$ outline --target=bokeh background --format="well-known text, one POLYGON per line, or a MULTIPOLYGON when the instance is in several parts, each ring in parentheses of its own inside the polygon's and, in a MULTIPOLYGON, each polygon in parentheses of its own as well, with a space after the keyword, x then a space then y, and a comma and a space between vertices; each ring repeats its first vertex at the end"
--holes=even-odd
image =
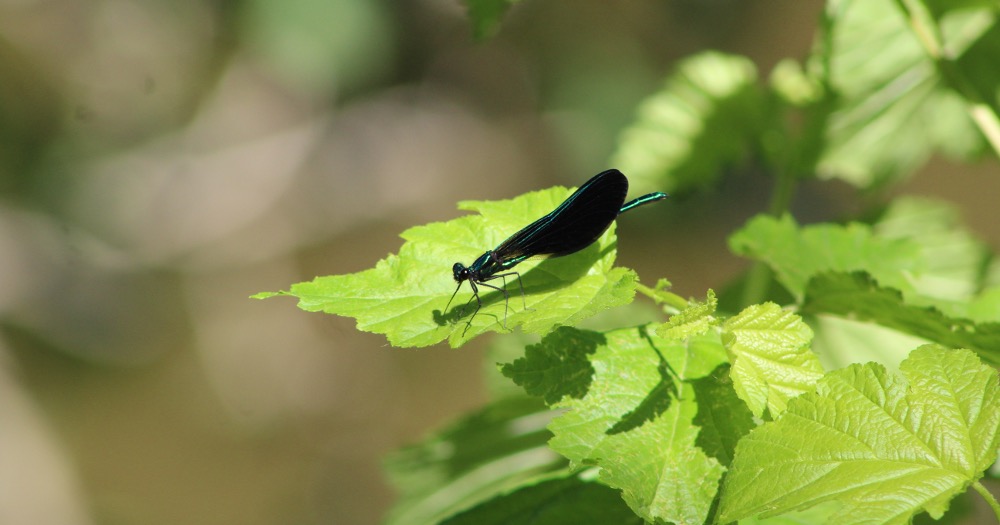
MULTIPOLYGON (((381 521, 394 496, 379 467, 383 455, 485 402, 483 340, 461 349, 392 350, 381 336, 356 332, 352 320, 298 311, 291 300, 253 301, 247 296, 321 275, 360 271, 399 247, 398 233, 412 225, 456 217, 456 200, 504 198, 557 184, 574 187, 602 169, 639 101, 659 88, 675 61, 698 51, 716 49, 750 56, 765 73, 781 58, 803 56, 811 46, 822 2, 695 0, 682 1, 526 0, 511 11, 495 37, 477 43, 458 0, 0 0, 0 524, 369 524, 381 521)), ((721 287, 745 266, 725 250, 725 235, 766 204, 770 182, 761 173, 731 172, 717 194, 686 196, 646 211, 619 239, 619 260, 649 282, 668 276, 680 295, 703 296, 706 287, 721 287)), ((956 166, 937 159, 896 192, 942 196, 959 204, 972 229, 996 249, 1000 247, 996 205, 1000 182, 996 163, 956 166)), ((794 207, 807 220, 857 213, 860 201, 843 185, 824 183, 804 186, 794 207)))

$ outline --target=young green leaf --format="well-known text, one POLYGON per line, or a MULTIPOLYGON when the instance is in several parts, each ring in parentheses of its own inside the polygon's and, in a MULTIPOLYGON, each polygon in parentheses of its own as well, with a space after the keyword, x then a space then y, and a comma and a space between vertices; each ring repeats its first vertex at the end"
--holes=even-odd
POLYGON ((708 51, 685 60, 668 80, 664 89, 645 100, 639 109, 636 121, 621 135, 619 147, 612 157, 612 163, 628 174, 638 190, 653 189, 672 191, 708 186, 717 178, 725 166, 741 160, 762 126, 763 96, 755 84, 757 70, 747 58, 708 51))
POLYGON ((312 281, 294 284, 288 292, 256 294, 256 299, 285 294, 299 298, 299 307, 307 311, 318 311, 356 318, 358 330, 385 334, 392 345, 398 347, 423 347, 447 340, 454 348, 487 331, 502 331, 505 316, 508 330, 520 326, 526 332, 545 333, 560 325, 572 325, 605 309, 628 303, 634 297, 636 277, 631 270, 613 267, 616 243, 613 224, 594 244, 570 256, 526 261, 518 266, 524 291, 523 299, 517 277, 506 277, 509 304, 500 292, 481 287, 482 309, 472 318, 476 305, 468 284, 463 284, 448 312, 442 312, 456 288, 451 269, 453 262, 469 264, 476 258, 531 222, 555 209, 571 192, 564 188, 554 188, 503 201, 466 201, 459 203, 460 209, 478 211, 479 215, 462 217, 451 221, 410 228, 400 235, 405 241, 398 254, 379 261, 375 268, 352 274, 318 277, 312 281))
POLYGON ((688 308, 671 317, 669 321, 656 329, 657 334, 663 337, 682 340, 690 336, 702 334, 719 323, 714 314, 717 307, 717 301, 714 291, 710 289, 707 294, 705 303, 691 301, 688 308))
POLYGON ((996 370, 981 363, 973 352, 928 345, 915 350, 901 366, 901 375, 891 375, 879 364, 854 365, 828 374, 819 382, 816 393, 808 393, 791 400, 785 413, 776 421, 759 426, 741 441, 723 489, 719 520, 720 524, 755 515, 772 516, 830 501, 842 504, 830 523, 907 524, 916 513, 926 510, 932 517, 941 517, 950 500, 982 476, 984 470, 995 460, 1000 439, 1000 393, 996 370))
MULTIPOLYGON (((700 379, 720 381, 712 372, 725 363, 725 352, 715 332, 682 340, 660 338, 643 327, 598 334, 563 328, 546 337, 522 358, 503 368, 504 374, 550 399, 562 398, 553 406, 570 409, 550 424, 554 436, 549 445, 577 465, 600 466, 599 480, 619 490, 633 512, 649 521, 662 520, 680 523, 702 523, 706 519, 724 467, 700 447, 699 427, 693 422, 698 415, 714 413, 743 423, 732 427, 712 429, 717 433, 731 432, 735 428, 749 428, 750 415, 735 397, 724 398, 730 405, 701 409, 707 401, 699 396, 713 390, 703 383, 696 389, 692 383, 700 379), (566 358, 576 351, 586 357, 585 362, 566 358)), ((727 446, 722 439, 708 437, 713 455, 727 446)))
POLYGON ((863 272, 849 273, 830 273, 818 275, 809 281, 802 309, 803 313, 829 313, 864 321, 868 321, 950 347, 962 347, 977 351, 982 358, 994 364, 1000 365, 1000 323, 994 322, 977 323, 963 318, 949 317, 933 307, 916 306, 906 302, 902 293, 892 288, 880 286, 871 276, 863 272))
POLYGON ((727 320, 723 327, 722 340, 731 356, 732 365, 731 376, 735 390, 755 415, 761 417, 766 408, 773 417, 783 413, 789 399, 814 388, 816 382, 822 375, 823 371, 818 359, 808 346, 813 336, 811 329, 796 315, 772 303, 749 306, 738 315, 727 320))

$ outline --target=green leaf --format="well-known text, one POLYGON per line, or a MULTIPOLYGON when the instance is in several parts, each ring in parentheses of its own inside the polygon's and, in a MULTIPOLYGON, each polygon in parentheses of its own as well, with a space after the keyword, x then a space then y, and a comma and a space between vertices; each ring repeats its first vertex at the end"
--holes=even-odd
POLYGON ((949 500, 966 489, 995 460, 1000 436, 1000 394, 996 369, 983 365, 972 352, 928 345, 915 350, 901 366, 901 375, 890 375, 881 365, 870 363, 832 372, 819 381, 816 393, 807 393, 789 402, 787 411, 776 421, 759 426, 740 442, 723 490, 718 522, 724 523, 755 515, 771 516, 833 500, 842 505, 829 523, 907 524, 922 509, 937 519, 947 509, 949 500))
POLYGON ((464 418, 419 444, 399 450, 386 459, 385 468, 400 496, 386 520, 386 525, 399 525, 433 523, 493 497, 502 492, 530 484, 535 477, 565 467, 565 460, 552 453, 545 444, 552 434, 544 428, 553 415, 534 399, 521 397, 501 400, 464 418))
MULTIPOLYGON (((866 271, 884 285, 898 289, 911 304, 934 306, 953 316, 970 316, 970 308, 977 303, 976 293, 984 285, 983 270, 990 256, 988 248, 964 227, 955 206, 937 201, 914 197, 902 197, 894 201, 873 226, 855 223, 843 226, 830 224, 799 226, 788 215, 778 219, 766 216, 755 217, 729 238, 730 246, 735 253, 766 262, 774 271, 777 279, 797 300, 801 301, 806 283, 816 274, 829 271, 866 271)), ((984 303, 976 308, 981 312, 989 309, 989 300, 984 298, 984 303)))
MULTIPOLYGON (((997 56, 1000 56, 1000 25, 996 16, 996 4, 991 0, 985 0, 990 5, 981 5, 981 10, 959 15, 964 16, 973 16, 987 26, 988 30, 984 33, 979 33, 980 28, 973 27, 969 34, 977 37, 974 43, 958 55, 955 66, 964 76, 969 83, 969 89, 974 91, 995 112, 1000 111, 1000 72, 995 66, 997 56)), ((950 19, 945 19, 946 24, 950 19)))
POLYGON ((447 340, 454 348, 487 331, 502 331, 505 316, 508 330, 519 326, 527 333, 545 333, 560 325, 573 325, 603 310, 630 302, 634 295, 636 278, 631 270, 613 267, 616 242, 613 225, 594 244, 570 256, 526 261, 518 266, 525 295, 522 299, 517 277, 505 279, 510 298, 506 303, 502 294, 484 288, 480 290, 483 306, 474 317, 475 301, 468 286, 464 284, 447 312, 442 312, 455 290, 451 267, 456 260, 467 264, 534 220, 552 211, 571 193, 567 188, 554 188, 503 201, 465 201, 458 204, 461 209, 478 211, 479 215, 465 216, 451 221, 410 228, 401 234, 405 241, 398 254, 379 261, 374 268, 353 274, 318 277, 312 281, 294 284, 288 292, 256 294, 256 299, 288 294, 299 299, 298 306, 307 311, 318 311, 356 318, 358 330, 385 334, 392 345, 398 347, 423 347, 447 340))
POLYGON ((838 507, 835 503, 828 503, 819 505, 800 511, 795 511, 775 516, 765 518, 759 517, 751 517, 739 520, 739 525, 813 525, 829 523, 833 523, 830 518, 836 511, 838 507))
POLYGON ((936 305, 943 306, 950 302, 961 303, 969 301, 980 288, 982 271, 990 255, 987 246, 972 235, 962 222, 959 211, 953 204, 926 198, 904 196, 896 199, 871 229, 877 238, 892 240, 903 240, 914 239, 918 245, 921 271, 907 276, 913 288, 922 296, 934 299, 936 305))
POLYGON ((811 391, 823 372, 817 356, 810 351, 809 345, 813 335, 811 329, 796 315, 772 303, 749 306, 739 314, 726 321, 723 329, 722 340, 731 356, 732 367, 731 376, 735 390, 756 417, 761 417, 766 408, 773 418, 785 410, 788 400, 804 392, 811 391))
POLYGON ((843 368, 853 363, 861 363, 871 361, 880 363, 892 371, 898 370, 899 363, 906 358, 911 350, 931 341, 871 322, 828 314, 809 314, 806 318, 814 333, 812 349, 819 357, 826 370, 843 368))
POLYGON ((950 347, 968 348, 977 351, 981 357, 992 363, 1000 365, 1000 322, 976 323, 967 319, 947 316, 934 307, 915 306, 906 302, 901 292, 892 288, 880 286, 870 275, 862 272, 821 274, 810 280, 802 309, 804 313, 829 313, 863 321, 868 321, 950 347))
POLYGON ((504 367, 503 373, 523 385, 531 384, 533 391, 546 393, 549 400, 563 395, 555 407, 570 409, 548 426, 555 434, 549 445, 577 465, 600 466, 599 481, 622 490, 623 499, 636 514, 649 521, 662 520, 678 523, 704 523, 724 469, 719 460, 699 448, 703 444, 722 457, 726 446, 721 438, 708 436, 700 443, 699 428, 693 421, 701 414, 717 434, 733 432, 734 428, 749 428, 750 413, 730 394, 727 407, 702 407, 710 401, 700 397, 714 390, 705 383, 722 381, 713 372, 725 362, 725 352, 715 332, 682 340, 660 338, 643 326, 599 334, 563 328, 550 335, 522 359, 504 367), (588 362, 566 367, 564 357, 575 350, 585 355, 588 362), (715 425, 710 413, 743 423, 727 422, 715 425), (583 341, 582 349, 573 346, 583 341))
MULTIPOLYGON (((925 163, 936 150, 967 158, 984 147, 982 138, 966 112, 966 102, 940 82, 939 74, 895 0, 836 0, 827 3, 828 33, 820 36, 820 48, 811 66, 817 76, 825 77, 838 105, 829 118, 825 149, 818 167, 822 176, 840 178, 862 188, 877 186, 906 176, 925 163)), ((989 8, 974 12, 957 12, 949 23, 943 25, 945 43, 950 43, 950 56, 957 56, 988 27, 989 8)))
POLYGON ((623 132, 611 162, 629 176, 637 192, 652 189, 675 191, 707 186, 716 180, 726 166, 742 160, 763 125, 763 97, 756 84, 756 70, 752 62, 746 58, 714 52, 706 52, 685 60, 667 81, 666 86, 641 104, 636 121, 623 132))
POLYGON ((886 239, 875 236, 867 225, 853 223, 845 226, 826 224, 799 227, 789 215, 778 218, 760 215, 729 237, 730 249, 737 254, 765 262, 773 269, 779 282, 798 300, 802 300, 808 280, 815 274, 826 271, 841 271, 864 270, 870 272, 888 285, 905 290, 912 290, 907 277, 922 270, 919 245, 908 239, 886 239))
POLYGON ((530 525, 580 525, 627 524, 641 525, 645 522, 633 513, 625 504, 617 491, 592 480, 583 480, 579 475, 562 476, 543 480, 536 484, 521 487, 514 491, 504 494, 442 522, 442 525, 505 525, 509 524, 530 525))
POLYGON ((469 18, 473 26, 473 34, 476 39, 483 39, 493 35, 497 30, 503 17, 512 5, 513 5, 521 0, 463 0, 467 6, 469 18))
POLYGON ((663 337, 680 340, 688 337, 705 333, 713 327, 718 325, 719 321, 714 316, 717 306, 717 301, 714 291, 710 289, 707 294, 705 303, 691 301, 688 308, 671 317, 669 321, 656 329, 657 334, 663 337))

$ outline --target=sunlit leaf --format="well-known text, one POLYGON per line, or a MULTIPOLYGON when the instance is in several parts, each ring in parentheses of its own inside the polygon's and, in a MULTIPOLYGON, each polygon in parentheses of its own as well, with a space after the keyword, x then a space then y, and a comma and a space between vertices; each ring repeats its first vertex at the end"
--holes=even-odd
POLYGON ((714 291, 710 289, 707 294, 705 302, 691 301, 688 308, 671 317, 668 322, 657 328, 657 333, 662 336, 673 339, 682 340, 690 336, 703 334, 713 327, 719 324, 718 319, 714 316, 717 305, 717 301, 714 291))
POLYGON ((749 306, 738 315, 727 320, 723 327, 722 339, 731 356, 732 365, 731 376, 735 390, 756 416, 760 417, 766 409, 773 418, 784 411, 788 400, 804 392, 812 390, 823 371, 818 359, 809 347, 813 335, 811 330, 800 317, 772 303, 749 306))
POLYGON ((814 332, 812 349, 818 356, 825 369, 830 370, 842 368, 854 363, 875 362, 882 364, 890 370, 897 370, 900 363, 913 348, 929 343, 929 340, 869 321, 860 320, 851 315, 845 316, 823 313, 803 313, 814 332))
POLYGON ((600 466, 599 481, 622 491, 622 496, 634 512, 649 521, 664 520, 679 523, 702 523, 706 519, 724 466, 733 453, 728 448, 752 425, 749 413, 716 370, 724 366, 725 352, 715 332, 682 340, 660 338, 644 328, 618 330, 602 334, 563 328, 546 337, 539 345, 530 348, 524 358, 504 367, 504 374, 550 400, 561 399, 552 406, 569 410, 549 424, 554 436, 549 445, 577 465, 600 466), (711 428, 705 437, 699 423, 711 428))
POLYGON ((786 412, 776 421, 757 428, 740 442, 723 491, 719 520, 720 524, 751 516, 771 516, 832 501, 842 504, 829 523, 857 523, 908 524, 915 514, 925 510, 933 517, 941 517, 950 500, 982 476, 984 470, 995 461, 1000 434, 1000 393, 996 370, 981 363, 973 352, 928 345, 915 350, 901 366, 901 375, 890 374, 878 364, 855 365, 830 373, 820 381, 816 392, 804 394, 790 401, 786 412))

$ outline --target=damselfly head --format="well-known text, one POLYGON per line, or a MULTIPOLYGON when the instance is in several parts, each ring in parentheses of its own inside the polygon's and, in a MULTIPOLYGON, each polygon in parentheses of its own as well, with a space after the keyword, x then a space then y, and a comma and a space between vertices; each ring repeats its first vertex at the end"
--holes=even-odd
POLYGON ((470 277, 470 273, 469 269, 460 262, 456 262, 453 266, 453 277, 456 282, 461 283, 466 280, 470 277))

